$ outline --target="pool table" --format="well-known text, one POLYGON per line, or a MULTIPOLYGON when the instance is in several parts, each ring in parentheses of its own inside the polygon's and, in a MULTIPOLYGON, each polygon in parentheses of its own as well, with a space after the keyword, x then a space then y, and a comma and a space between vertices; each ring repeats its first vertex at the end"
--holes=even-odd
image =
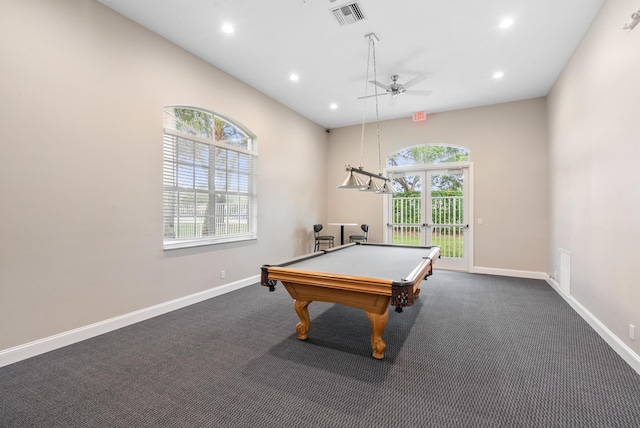
POLYGON ((274 292, 277 281, 281 282, 294 300, 294 308, 300 319, 296 327, 297 338, 301 340, 307 339, 310 326, 310 319, 307 306, 314 300, 346 305, 364 310, 371 323, 371 344, 373 351, 373 358, 383 359, 386 346, 382 337, 388 318, 388 308, 390 304, 395 307, 397 312, 401 312, 404 307, 411 306, 419 292, 419 285, 423 279, 432 274, 433 264, 440 254, 439 247, 425 247, 390 245, 359 242, 325 250, 296 258, 281 263, 261 266, 261 284, 274 292))

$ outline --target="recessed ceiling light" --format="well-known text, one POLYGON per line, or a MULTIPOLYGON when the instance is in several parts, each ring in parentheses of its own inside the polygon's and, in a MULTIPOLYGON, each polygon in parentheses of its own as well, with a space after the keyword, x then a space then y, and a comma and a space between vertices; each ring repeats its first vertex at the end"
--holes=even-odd
POLYGON ((234 32, 234 28, 230 23, 226 23, 224 24, 223 24, 222 28, 221 28, 224 33, 230 34, 234 32))
POLYGON ((331 103, 329 107, 334 110, 338 108, 338 105, 335 103, 331 103))
POLYGON ((503 77, 504 75, 505 74, 501 71, 498 71, 494 73, 493 76, 494 79, 499 79, 503 77))
POLYGON ((290 78, 291 81, 295 81, 294 82, 299 80, 299 76, 295 73, 292 73, 289 78, 290 78))
POLYGON ((508 18, 503 18, 499 25, 499 27, 504 29, 508 28, 512 26, 514 22, 512 18, 510 18, 506 17, 508 18))

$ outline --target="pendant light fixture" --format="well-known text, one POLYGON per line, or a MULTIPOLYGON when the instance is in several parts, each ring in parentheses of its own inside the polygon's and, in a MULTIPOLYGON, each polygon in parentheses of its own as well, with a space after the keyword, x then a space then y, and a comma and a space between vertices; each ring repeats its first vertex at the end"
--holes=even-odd
POLYGON ((366 109, 367 91, 369 80, 369 67, 372 58, 373 65, 374 81, 377 81, 377 76, 375 52, 375 44, 379 41, 374 33, 370 33, 364 36, 368 39, 368 53, 366 74, 365 81, 365 90, 363 110, 363 118, 361 135, 360 162, 358 168, 348 165, 344 168, 348 173, 347 179, 337 188, 348 189, 357 189, 361 191, 368 191, 380 194, 391 194, 395 193, 392 188, 390 179, 382 175, 381 150, 379 124, 378 96, 377 89, 377 85, 374 85, 375 91, 374 95, 376 111, 376 124, 378 153, 379 173, 377 174, 364 170, 362 164, 364 148, 364 135, 366 119, 366 109), (368 179, 364 179, 359 176, 368 176, 368 179))

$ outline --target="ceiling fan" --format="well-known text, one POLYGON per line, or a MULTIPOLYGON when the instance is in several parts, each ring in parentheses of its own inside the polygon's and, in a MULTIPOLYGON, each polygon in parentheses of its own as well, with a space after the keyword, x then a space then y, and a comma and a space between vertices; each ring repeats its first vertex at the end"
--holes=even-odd
POLYGON ((385 95, 391 95, 392 99, 396 98, 399 95, 407 94, 410 95, 418 95, 427 96, 432 94, 432 91, 418 90, 408 90, 406 89, 424 80, 428 76, 425 74, 417 76, 403 84, 398 82, 399 76, 394 74, 391 77, 392 82, 389 86, 375 80, 369 81, 371 83, 385 90, 385 92, 372 95, 363 96, 358 98, 359 99, 367 98, 385 95))

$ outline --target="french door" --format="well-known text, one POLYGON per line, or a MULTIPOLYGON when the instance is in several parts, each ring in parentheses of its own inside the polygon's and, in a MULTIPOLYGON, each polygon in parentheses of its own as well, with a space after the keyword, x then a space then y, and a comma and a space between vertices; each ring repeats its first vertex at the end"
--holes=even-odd
POLYGON ((387 209, 387 231, 386 242, 407 245, 440 246, 442 259, 436 262, 436 267, 442 268, 468 271, 472 257, 470 251, 470 221, 469 198, 470 181, 469 165, 454 169, 428 168, 420 170, 389 172, 397 193, 391 197, 387 209))

